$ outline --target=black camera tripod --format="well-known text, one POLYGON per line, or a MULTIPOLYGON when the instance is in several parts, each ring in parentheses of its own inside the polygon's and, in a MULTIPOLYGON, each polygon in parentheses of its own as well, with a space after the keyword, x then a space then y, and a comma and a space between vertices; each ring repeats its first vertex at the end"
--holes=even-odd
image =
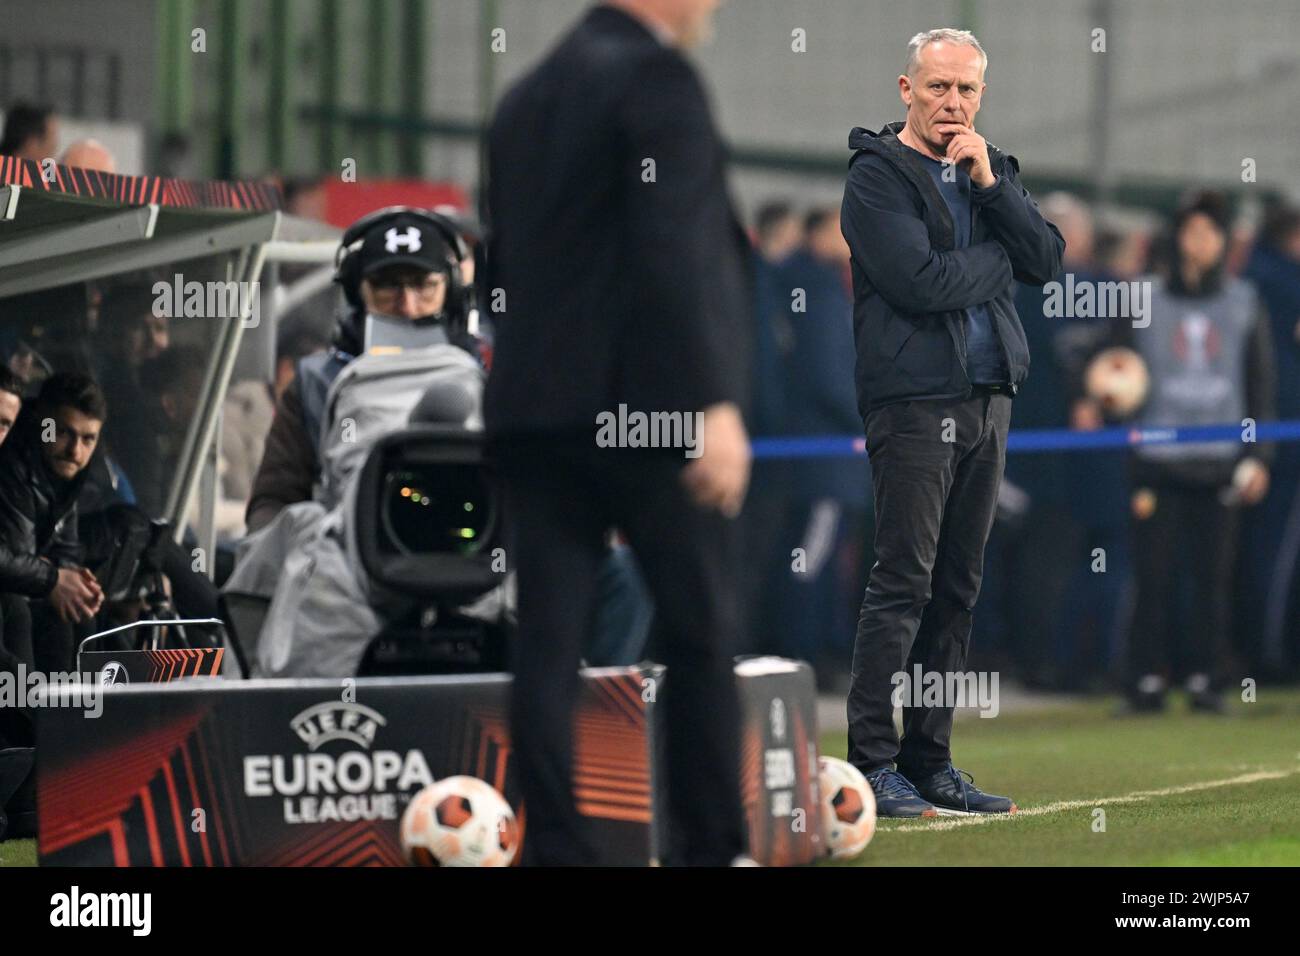
POLYGON ((134 569, 129 577, 131 595, 142 598, 143 604, 139 621, 140 625, 155 624, 151 627, 142 627, 133 650, 160 650, 169 629, 175 632, 173 647, 188 648, 192 646, 183 626, 172 623, 181 620, 166 590, 161 551, 170 531, 170 525, 164 520, 150 520, 148 528, 147 540, 136 556, 134 569))
POLYGON ((166 589, 163 565, 163 551, 170 533, 170 525, 164 520, 150 520, 146 527, 140 522, 133 533, 137 544, 122 556, 121 566, 110 571, 109 599, 119 601, 134 597, 143 601, 139 620, 91 635, 81 642, 79 651, 111 639, 131 650, 187 649, 210 646, 215 636, 215 646, 224 646, 228 641, 242 675, 248 675, 248 666, 238 642, 228 632, 224 622, 219 618, 189 619, 180 617, 166 589), (187 629, 194 628, 203 636, 196 645, 187 629))

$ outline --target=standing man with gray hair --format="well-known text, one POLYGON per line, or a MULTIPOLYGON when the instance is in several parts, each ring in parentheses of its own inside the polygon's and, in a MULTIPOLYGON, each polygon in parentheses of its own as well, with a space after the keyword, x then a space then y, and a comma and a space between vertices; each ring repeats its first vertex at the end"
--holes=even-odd
POLYGON ((970 32, 945 29, 918 34, 910 42, 906 72, 897 79, 908 117, 875 133, 855 127, 848 141, 852 150, 842 209, 842 229, 852 251, 858 407, 864 419, 875 495, 876 552, 859 619, 848 702, 849 760, 869 778, 882 817, 1015 812, 1012 799, 983 793, 953 767, 949 750, 955 700, 921 705, 917 672, 948 687, 962 686, 951 676, 964 671, 983 562, 1003 469, 1012 398, 1027 377, 1030 356, 1013 301, 1014 280, 1041 286, 1059 272, 1065 242, 1019 182, 1017 160, 986 142, 972 124, 981 104, 987 56, 970 32), (901 742, 893 723, 895 688, 903 690, 904 718, 901 742))

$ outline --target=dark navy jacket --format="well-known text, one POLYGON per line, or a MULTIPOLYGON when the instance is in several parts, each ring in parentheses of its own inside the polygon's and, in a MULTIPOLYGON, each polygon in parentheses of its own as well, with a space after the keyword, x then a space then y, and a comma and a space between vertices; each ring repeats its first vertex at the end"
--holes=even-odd
POLYGON ((972 188, 972 235, 969 247, 957 249, 951 215, 920 156, 896 139, 903 123, 892 123, 876 134, 857 126, 850 134, 851 158, 841 214, 841 229, 852 251, 858 411, 864 418, 870 409, 901 400, 969 397, 972 388, 966 370, 965 308, 986 302, 1015 390, 1027 379, 1030 352, 1013 302, 1014 280, 1040 286, 1060 272, 1064 241, 1056 227, 1043 218, 1033 200, 1019 182, 1017 160, 989 143, 989 159, 997 181, 989 189, 972 188))
POLYGON ((491 437, 541 431, 595 431, 597 416, 624 403, 633 409, 658 412, 699 411, 721 401, 747 405, 750 390, 749 333, 753 310, 749 246, 728 197, 725 175, 726 152, 696 70, 686 58, 621 9, 597 4, 546 58, 502 97, 489 130, 487 195, 491 221, 486 287, 505 290, 509 301, 499 318, 492 369, 484 397, 485 427, 491 437), (645 179, 653 158, 654 180, 645 179))

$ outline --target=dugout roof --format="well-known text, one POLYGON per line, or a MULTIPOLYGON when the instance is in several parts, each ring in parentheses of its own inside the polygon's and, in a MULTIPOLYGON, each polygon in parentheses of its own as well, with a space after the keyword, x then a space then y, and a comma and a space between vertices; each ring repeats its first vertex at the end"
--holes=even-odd
MULTIPOLYGON (((6 298, 123 273, 157 269, 188 260, 226 258, 228 279, 257 281, 265 262, 329 263, 341 232, 328 225, 280 213, 281 195, 276 186, 247 182, 195 182, 155 176, 125 176, 57 165, 45 171, 35 161, 0 155, 0 309, 6 298)), ((192 495, 196 494, 201 469, 215 475, 215 454, 211 456, 219 408, 225 395, 243 329, 241 322, 221 323, 204 380, 197 418, 191 423, 165 514, 179 539, 192 495)), ((200 540, 212 540, 213 494, 205 490, 200 540)))
POLYGON ((279 214, 280 193, 275 187, 258 183, 192 182, 161 177, 113 175, 56 165, 45 178, 37 162, 0 156, 0 298, 129 271, 147 269, 196 258, 245 250, 268 243, 331 242, 338 230, 279 214))

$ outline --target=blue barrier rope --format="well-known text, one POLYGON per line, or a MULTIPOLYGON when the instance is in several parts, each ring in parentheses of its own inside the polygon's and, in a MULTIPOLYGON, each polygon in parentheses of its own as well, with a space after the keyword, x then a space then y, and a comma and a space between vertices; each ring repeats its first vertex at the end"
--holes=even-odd
MULTIPOLYGON (((1067 429, 1012 430, 1008 436, 1007 452, 1023 453, 1123 448, 1143 444, 1177 444, 1203 442, 1242 442, 1242 427, 1238 424, 1168 428, 1109 427, 1093 431, 1078 431, 1067 429)), ((852 436, 762 437, 752 442, 754 459, 790 459, 848 457, 866 454, 865 438, 852 436)), ((1300 441, 1300 420, 1258 423, 1254 434, 1258 442, 1300 441)))

